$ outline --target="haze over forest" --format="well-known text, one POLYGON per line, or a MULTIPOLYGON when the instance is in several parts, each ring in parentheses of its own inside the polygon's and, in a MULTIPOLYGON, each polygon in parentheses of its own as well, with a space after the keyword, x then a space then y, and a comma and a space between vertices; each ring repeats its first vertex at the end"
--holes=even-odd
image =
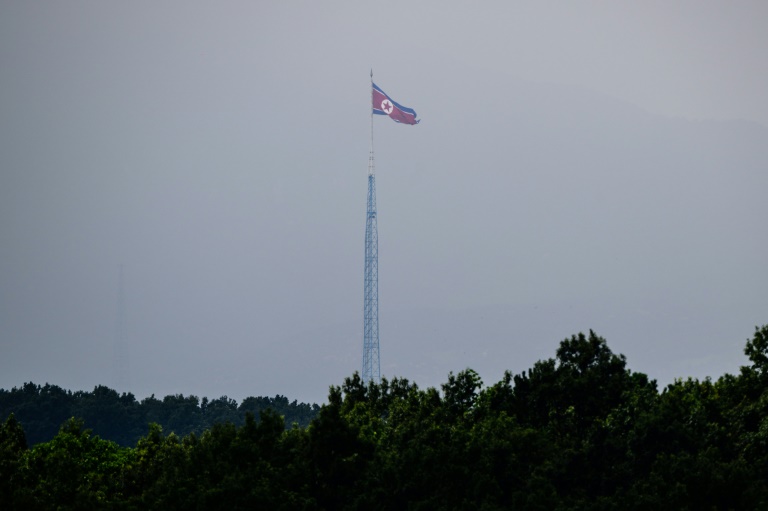
POLYGON ((552 356, 560 340, 591 328, 627 357, 628 367, 658 380, 661 387, 679 377, 714 378, 747 364, 743 344, 766 319, 768 186, 768 68, 765 64, 767 3, 644 2, 634 6, 582 1, 568 6, 493 2, 482 7, 436 2, 347 5, 185 2, 112 4, 79 2, 0 2, 0 388, 48 382, 73 390, 104 384, 142 396, 180 393, 213 396, 285 395, 303 402, 325 402, 328 388, 360 369, 366 177, 369 142, 369 73, 395 100, 416 110, 423 122, 413 127, 374 118, 379 222, 380 315, 382 375, 406 377, 423 388, 444 382, 448 373, 471 367, 488 383, 552 356), (114 370, 119 270, 123 265, 125 372, 114 370))

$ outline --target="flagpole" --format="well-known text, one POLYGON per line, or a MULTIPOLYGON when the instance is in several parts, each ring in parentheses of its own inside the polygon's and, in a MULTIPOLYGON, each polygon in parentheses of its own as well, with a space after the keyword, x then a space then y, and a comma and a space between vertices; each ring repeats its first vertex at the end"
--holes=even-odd
POLYGON ((371 83, 370 86, 371 99, 370 106, 370 118, 371 116, 370 126, 371 136, 370 141, 370 145, 369 166, 368 171, 369 175, 373 175, 375 171, 374 168, 374 156, 373 121, 373 111, 372 107, 373 101, 373 84, 372 80, 373 72, 371 67, 370 76, 371 83))
POLYGON ((371 101, 369 105, 371 120, 371 142, 368 171, 368 187, 366 211, 365 250, 364 285, 364 318, 362 380, 364 384, 379 383, 380 379, 379 324, 378 287, 378 241, 374 162, 373 127, 373 85, 372 78, 373 74, 371 68, 371 101))

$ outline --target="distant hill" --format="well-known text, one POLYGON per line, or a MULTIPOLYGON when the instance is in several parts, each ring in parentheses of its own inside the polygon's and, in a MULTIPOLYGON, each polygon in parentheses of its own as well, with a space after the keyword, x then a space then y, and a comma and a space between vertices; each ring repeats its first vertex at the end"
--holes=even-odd
POLYGON ((148 430, 148 424, 155 423, 160 425, 166 433, 174 432, 181 437, 193 433, 199 434, 218 423, 230 422, 238 426, 244 425, 246 413, 251 412, 258 419, 260 412, 270 409, 283 417, 287 428, 294 424, 305 428, 317 414, 320 408, 317 404, 298 403, 280 395, 273 397, 248 397, 239 404, 226 396, 211 400, 206 397, 200 399, 196 396, 170 395, 160 399, 151 396, 139 401, 130 393, 121 394, 105 386, 96 386, 92 392, 79 391, 73 392, 50 384, 40 385, 30 382, 10 390, 0 389, 0 416, 5 417, 13 413, 24 429, 29 446, 51 440, 65 421, 72 417, 80 418, 93 433, 104 439, 113 441, 123 446, 133 446, 148 430))

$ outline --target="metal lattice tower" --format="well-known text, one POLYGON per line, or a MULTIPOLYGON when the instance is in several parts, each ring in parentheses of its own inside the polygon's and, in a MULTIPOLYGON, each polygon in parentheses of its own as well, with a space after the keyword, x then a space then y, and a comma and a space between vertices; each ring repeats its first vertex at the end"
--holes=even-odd
POLYGON ((368 172, 367 210, 365 240, 364 296, 364 327, 363 350, 362 379, 365 384, 371 381, 378 383, 380 379, 380 371, 378 286, 378 242, 375 179, 373 142, 373 114, 371 114, 371 148, 369 157, 368 172))
POLYGON ((114 367, 115 389, 119 391, 127 392, 130 384, 129 377, 129 370, 125 342, 124 312, 125 306, 124 280, 123 271, 123 265, 121 264, 119 268, 118 298, 117 303, 116 328, 113 353, 114 359, 114 367))

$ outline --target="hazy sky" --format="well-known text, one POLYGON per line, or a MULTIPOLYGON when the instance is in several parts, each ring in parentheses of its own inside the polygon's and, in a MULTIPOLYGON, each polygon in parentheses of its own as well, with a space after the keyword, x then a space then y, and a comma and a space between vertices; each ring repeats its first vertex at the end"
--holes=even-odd
POLYGON ((756 325, 768 324, 768 200, 768 59, 768 2, 531 2, 23 2, 0 0, 0 388, 49 382, 74 390, 105 384, 143 396, 179 393, 213 397, 281 394, 303 401, 324 402, 329 384, 338 384, 361 365, 366 178, 370 131, 370 68, 378 85, 424 120, 417 126, 398 125, 384 117, 374 118, 379 216, 382 374, 413 379, 422 387, 439 385, 450 372, 473 366, 489 384, 553 355, 561 339, 592 328, 628 359, 629 367, 667 384, 677 377, 717 377, 747 362, 741 350, 756 325), (123 269, 125 373, 115 369, 120 265, 123 269))

